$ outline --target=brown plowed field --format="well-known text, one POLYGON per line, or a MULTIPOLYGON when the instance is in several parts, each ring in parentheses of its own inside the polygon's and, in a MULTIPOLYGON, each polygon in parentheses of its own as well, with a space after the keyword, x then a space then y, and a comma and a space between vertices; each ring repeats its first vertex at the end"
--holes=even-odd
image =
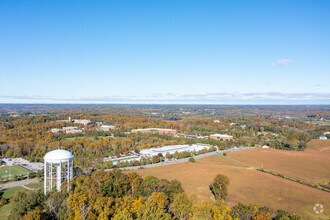
MULTIPOLYGON (((292 213, 296 213, 304 217, 304 219, 314 219, 318 216, 321 220, 330 218, 330 193, 305 186, 291 181, 255 170, 251 167, 247 166, 243 163, 239 163, 222 157, 213 156, 200 159, 195 163, 188 162, 164 166, 138 170, 134 171, 143 176, 150 175, 171 180, 176 179, 181 182, 186 192, 190 194, 195 194, 204 199, 214 199, 209 189, 209 185, 213 178, 219 173, 227 175, 230 179, 229 194, 227 201, 228 206, 233 206, 239 202, 247 204, 252 202, 267 206, 275 210, 279 209, 283 209, 292 213), (313 206, 317 203, 321 203, 324 207, 324 213, 320 216, 315 215, 313 211, 313 206)), ((317 149, 325 147, 320 143, 320 147, 316 147, 316 150, 312 148, 308 151, 302 152, 284 151, 285 155, 280 151, 274 154, 272 149, 266 149, 246 150, 238 152, 231 152, 228 155, 234 158, 233 154, 252 154, 251 158, 259 150, 270 152, 273 157, 279 157, 278 163, 280 164, 287 160, 281 158, 301 158, 305 163, 296 159, 291 164, 296 167, 302 166, 309 170, 309 166, 305 165, 307 158, 315 163, 327 166, 329 162, 322 161, 330 158, 322 156, 317 149), (306 157, 299 157, 299 153, 309 154, 309 151, 316 151, 317 155, 306 157), (291 157, 290 153, 294 155, 298 154, 298 156, 291 157), (301 166, 297 165, 298 160, 301 166)), ((310 175, 306 179, 324 179, 329 170, 321 169, 322 171, 315 175, 311 175, 310 171, 306 172, 310 175), (318 175, 324 176, 321 178, 318 175)), ((240 159, 246 157, 235 157, 235 159, 240 159)), ((294 169, 290 169, 290 173, 294 172, 294 169)), ((298 173, 303 176, 304 172, 298 173)), ((274 167, 283 167, 279 165, 274 167)), ((256 158, 263 158, 261 156, 256 158)), ((247 163, 247 160, 243 161, 247 163)))
POLYGON ((330 182, 330 140, 312 140, 308 145, 307 149, 302 152, 271 149, 253 149, 228 153, 228 157, 251 165, 256 167, 261 168, 279 173, 283 175, 295 178, 308 182, 326 184, 330 182))

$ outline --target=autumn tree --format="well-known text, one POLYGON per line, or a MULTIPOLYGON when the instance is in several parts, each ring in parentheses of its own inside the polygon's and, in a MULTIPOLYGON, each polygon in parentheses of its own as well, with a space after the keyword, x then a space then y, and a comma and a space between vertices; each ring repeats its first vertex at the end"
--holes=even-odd
POLYGON ((214 179, 212 183, 209 185, 210 189, 214 195, 217 201, 218 200, 225 200, 228 194, 228 188, 227 190, 230 181, 228 177, 224 175, 220 174, 218 174, 214 179))
POLYGON ((56 217, 56 219, 59 219, 60 209, 61 206, 64 199, 64 198, 63 194, 56 192, 54 192, 48 197, 45 203, 48 208, 51 214, 52 212, 56 217))
POLYGON ((193 204, 192 202, 185 193, 181 193, 174 195, 173 204, 172 202, 171 209, 173 213, 176 218, 184 220, 189 219, 189 218, 192 214, 192 208, 193 204))
POLYGON ((156 155, 152 157, 152 163, 159 163, 160 161, 160 157, 157 155, 156 155))

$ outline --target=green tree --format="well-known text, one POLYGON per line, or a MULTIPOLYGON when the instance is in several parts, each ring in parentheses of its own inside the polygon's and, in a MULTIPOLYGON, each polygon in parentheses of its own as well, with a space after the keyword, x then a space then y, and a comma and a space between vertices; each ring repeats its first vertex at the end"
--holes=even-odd
POLYGON ((106 181, 100 185, 100 191, 104 194, 102 195, 112 197, 114 198, 121 197, 128 194, 130 190, 131 186, 128 175, 127 175, 123 173, 119 170, 115 170, 115 171, 108 172, 106 176, 106 181))
POLYGON ((188 161, 194 163, 196 163, 196 159, 195 161, 194 157, 190 157, 188 161))
POLYGON ((159 163, 160 161, 160 157, 157 155, 156 155, 152 157, 152 163, 159 163))
POLYGON ((218 174, 214 179, 212 183, 209 185, 210 189, 214 195, 217 201, 218 200, 225 200, 228 194, 228 188, 227 190, 230 181, 228 177, 224 175, 220 174, 218 174))
POLYGON ((174 160, 175 159, 179 159, 179 153, 176 151, 173 155, 174 160))

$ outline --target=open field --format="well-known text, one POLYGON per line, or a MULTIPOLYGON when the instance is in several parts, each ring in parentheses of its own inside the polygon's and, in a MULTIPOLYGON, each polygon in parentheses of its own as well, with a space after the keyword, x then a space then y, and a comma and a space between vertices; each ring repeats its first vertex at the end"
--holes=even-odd
MULTIPOLYGON (((214 199, 208 186, 215 176, 220 173, 228 176, 230 180, 229 193, 227 204, 233 206, 239 202, 247 204, 252 202, 267 206, 273 209, 283 209, 303 216, 307 219, 314 219, 316 216, 313 211, 313 206, 317 203, 321 203, 326 207, 330 207, 330 193, 325 192, 312 188, 287 180, 255 170, 240 163, 238 163, 222 157, 213 156, 197 160, 197 163, 190 163, 188 162, 165 166, 136 170, 137 173, 143 176, 150 175, 171 180, 176 179, 181 182, 186 192, 190 194, 195 194, 204 199, 214 199)), ((323 217, 326 219, 330 216, 330 212, 329 208, 325 208, 323 217)))
POLYGON ((308 145, 307 149, 302 152, 271 149, 264 149, 256 148, 243 151, 231 152, 227 154, 229 157, 239 161, 244 162, 253 166, 276 172, 286 176, 296 178, 306 182, 326 184, 330 182, 330 140, 312 140, 308 145))
POLYGON ((44 182, 42 181, 43 182, 39 182, 26 185, 26 187, 33 189, 39 189, 43 187, 44 186, 44 182))
MULTIPOLYGON (((2 190, 0 192, 4 198, 9 199, 13 197, 17 192, 24 192, 28 190, 22 187, 16 187, 14 188, 13 188, 2 190)), ((7 219, 10 213, 12 208, 13 208, 11 203, 5 205, 1 207, 0 208, 0 220, 3 219, 7 219)))
POLYGON ((95 137, 88 137, 82 136, 84 137, 74 137, 66 138, 63 140, 68 141, 75 141, 77 139, 81 139, 85 138, 90 140, 94 142, 96 142, 100 139, 99 138, 107 139, 112 137, 110 136, 105 136, 107 137, 103 136, 98 136, 98 137, 96 140, 95 137))
POLYGON ((12 197, 18 192, 23 192, 28 190, 20 186, 19 187, 15 187, 13 188, 7 189, 0 191, 0 193, 3 195, 1 196, 8 199, 12 197))
POLYGON ((9 170, 10 168, 11 177, 15 176, 16 175, 21 175, 21 174, 25 175, 31 172, 31 171, 27 169, 17 165, 12 166, 0 167, 0 178, 8 178, 9 176, 9 170))
POLYGON ((330 139, 326 140, 313 139, 312 141, 308 142, 307 146, 307 150, 306 148, 305 152, 315 152, 313 151, 321 152, 325 152, 330 153, 330 139))
POLYGON ((7 204, 1 207, 0 208, 0 220, 3 219, 7 219, 13 207, 12 208, 12 204, 7 204))
POLYGON ((310 123, 319 125, 323 126, 321 125, 330 125, 330 121, 328 120, 324 121, 311 121, 310 123))

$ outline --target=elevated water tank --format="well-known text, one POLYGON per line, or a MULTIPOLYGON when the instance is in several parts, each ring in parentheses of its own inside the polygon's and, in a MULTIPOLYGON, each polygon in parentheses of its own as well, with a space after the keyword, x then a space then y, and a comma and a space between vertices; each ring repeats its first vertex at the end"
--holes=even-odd
POLYGON ((56 186, 57 191, 61 191, 61 183, 67 181, 68 189, 69 191, 69 183, 70 181, 73 177, 73 157, 72 153, 66 150, 59 149, 48 152, 44 157, 44 193, 47 194, 45 193, 52 191, 56 186))

